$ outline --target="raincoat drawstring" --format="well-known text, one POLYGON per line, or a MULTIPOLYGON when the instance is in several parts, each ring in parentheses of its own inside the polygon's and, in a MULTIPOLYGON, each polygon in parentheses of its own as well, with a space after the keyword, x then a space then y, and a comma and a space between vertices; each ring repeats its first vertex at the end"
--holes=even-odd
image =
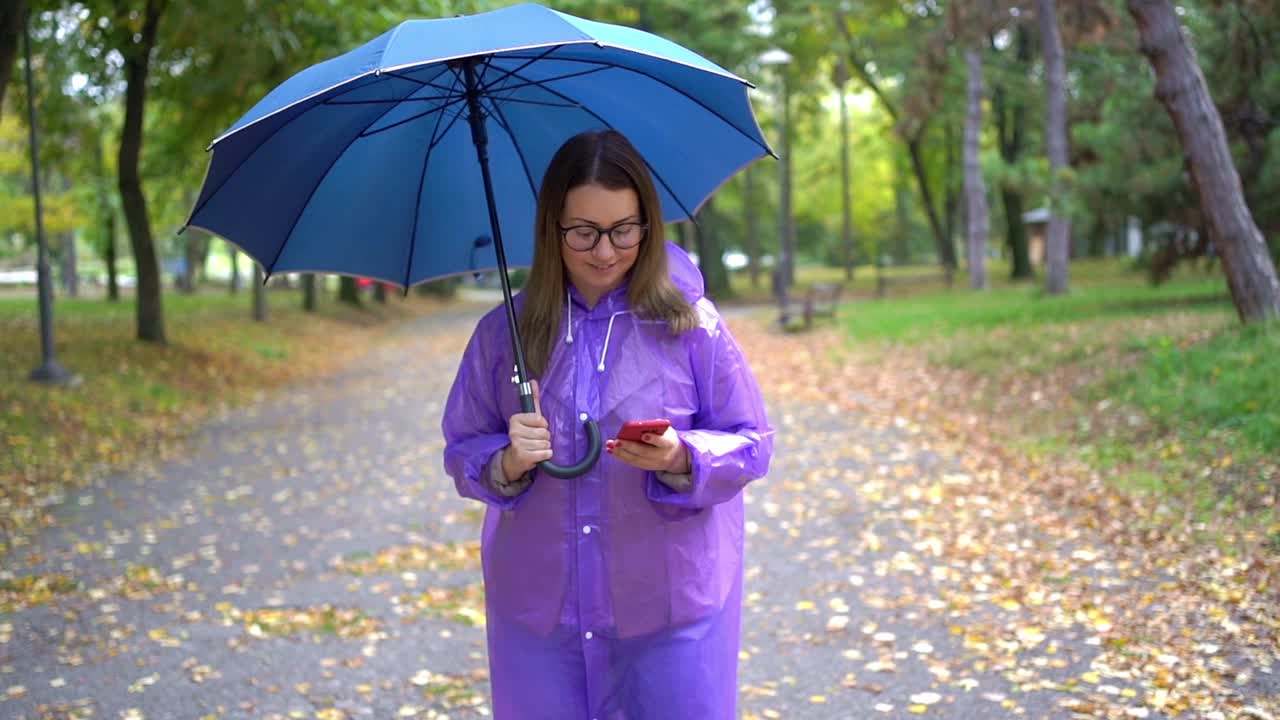
POLYGON ((597 368, 598 372, 604 372, 605 368, 605 357, 606 357, 611 335, 614 320, 621 314, 629 314, 633 311, 627 310, 615 312, 611 315, 603 347, 601 353, 601 357, 597 368))
POLYGON ((565 340, 566 344, 572 344, 574 340, 572 330, 572 307, 573 301, 571 296, 566 292, 567 308, 567 332, 565 340))

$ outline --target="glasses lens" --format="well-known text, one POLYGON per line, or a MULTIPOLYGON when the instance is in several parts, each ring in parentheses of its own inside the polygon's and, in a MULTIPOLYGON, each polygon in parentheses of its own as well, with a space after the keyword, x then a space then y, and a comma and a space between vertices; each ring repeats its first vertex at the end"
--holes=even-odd
POLYGON ((598 236, 598 231, 592 227, 586 226, 578 226, 576 227, 568 228, 565 233, 565 238, 566 242, 572 249, 582 251, 591 249, 595 243, 598 236))
POLYGON ((642 225, 638 223, 626 223, 616 226, 611 233, 612 240, 615 246, 621 248, 629 248, 635 245, 641 240, 643 233, 642 225))

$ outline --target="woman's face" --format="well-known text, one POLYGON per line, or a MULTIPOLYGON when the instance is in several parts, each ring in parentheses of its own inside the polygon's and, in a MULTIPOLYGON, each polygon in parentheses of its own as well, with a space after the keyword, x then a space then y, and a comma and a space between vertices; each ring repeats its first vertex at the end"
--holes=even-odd
MULTIPOLYGON (((624 249, 615 248, 608 235, 601 235, 594 248, 586 251, 575 250, 570 245, 574 233, 582 233, 582 237, 590 237, 590 231, 570 229, 568 238, 561 234, 561 254, 570 280, 590 305, 594 305, 603 295, 621 285, 638 256, 640 244, 624 249)), ((586 225, 598 230, 609 229, 625 223, 643 223, 637 193, 632 189, 612 190, 593 183, 572 188, 567 194, 560 220, 560 227, 569 228, 586 225)), ((613 236, 621 242, 625 239, 620 232, 613 236)))

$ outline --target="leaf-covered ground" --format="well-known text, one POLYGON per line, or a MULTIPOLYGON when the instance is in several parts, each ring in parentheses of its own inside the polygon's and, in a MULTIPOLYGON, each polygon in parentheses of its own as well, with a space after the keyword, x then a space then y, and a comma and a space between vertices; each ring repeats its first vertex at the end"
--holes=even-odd
MULTIPOLYGON (((836 330, 780 336, 760 318, 736 314, 732 322, 766 391, 779 442, 771 476, 749 488, 748 562, 740 680, 740 715, 745 718, 981 717, 1270 718, 1280 717, 1280 581, 1275 558, 1258 552, 1232 556, 1194 544, 1189 528, 1133 520, 1161 516, 1070 466, 1037 467, 993 443, 972 423, 916 401, 931 380, 911 362, 868 364, 841 360, 836 330)), ((439 413, 459 355, 477 315, 474 311, 414 321, 413 332, 324 378, 220 416, 197 434, 181 459, 148 462, 68 496, 53 525, 12 551, 0 573, 0 716, 7 718, 477 718, 489 715, 478 549, 479 505, 458 499, 440 468, 439 413)))

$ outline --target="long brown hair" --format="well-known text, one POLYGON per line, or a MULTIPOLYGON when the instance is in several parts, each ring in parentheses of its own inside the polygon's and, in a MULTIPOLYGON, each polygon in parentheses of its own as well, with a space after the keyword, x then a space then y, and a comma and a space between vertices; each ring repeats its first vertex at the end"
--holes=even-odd
POLYGON ((561 146, 549 164, 543 179, 537 202, 534 255, 520 318, 524 349, 529 370, 535 377, 546 370, 565 309, 567 275, 562 258, 562 242, 559 227, 565 199, 570 190, 583 185, 594 184, 611 190, 632 189, 637 193, 641 216, 648 229, 630 273, 628 300, 633 311, 642 318, 664 320, 672 334, 687 332, 697 325, 696 311, 670 279, 662 213, 658 194, 643 158, 625 137, 615 130, 585 132, 572 137, 561 146))

